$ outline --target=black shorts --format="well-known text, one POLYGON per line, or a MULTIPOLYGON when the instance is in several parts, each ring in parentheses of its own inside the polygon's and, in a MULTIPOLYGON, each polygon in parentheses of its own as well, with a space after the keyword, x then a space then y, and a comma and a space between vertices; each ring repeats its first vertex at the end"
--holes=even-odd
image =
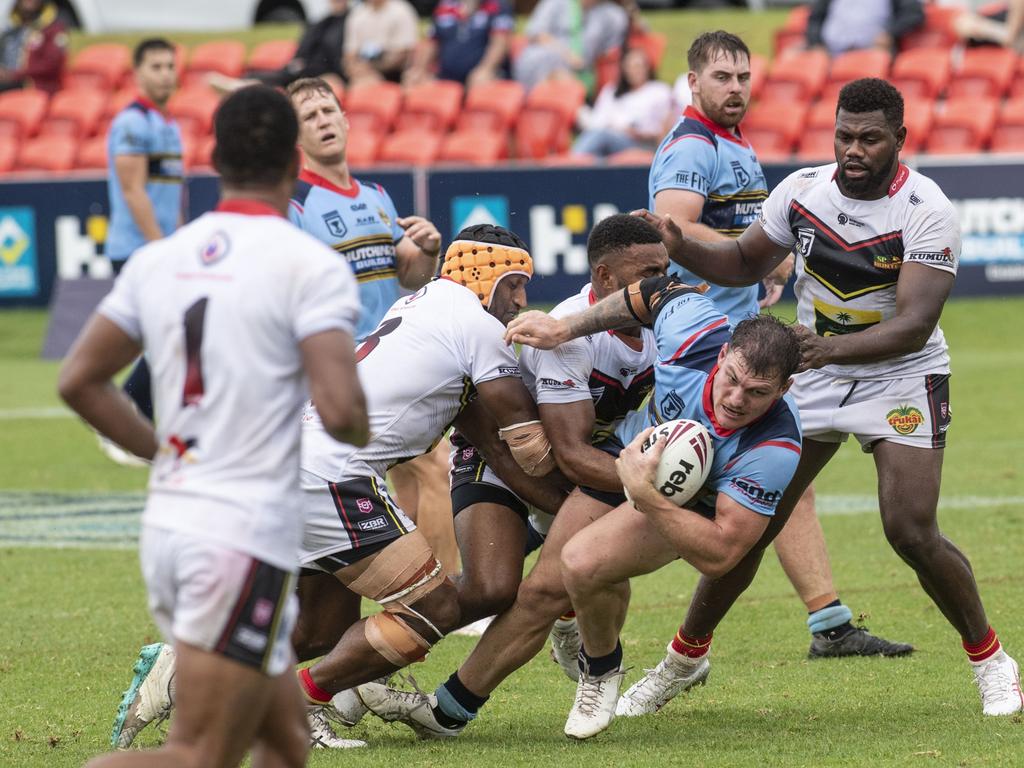
POLYGON ((487 465, 482 455, 457 432, 453 432, 450 438, 452 452, 450 476, 450 488, 453 516, 470 506, 480 503, 489 503, 507 507, 525 522, 528 515, 528 507, 520 498, 507 488, 487 465))

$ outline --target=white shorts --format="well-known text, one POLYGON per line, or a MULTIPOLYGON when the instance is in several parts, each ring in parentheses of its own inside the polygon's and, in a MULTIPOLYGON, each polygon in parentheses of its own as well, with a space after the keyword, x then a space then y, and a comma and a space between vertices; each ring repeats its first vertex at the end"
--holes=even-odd
POLYGON ((302 489, 303 535, 299 557, 300 564, 305 568, 333 573, 379 551, 403 535, 416 529, 415 523, 391 500, 385 479, 377 477, 358 477, 332 483, 302 469, 300 475, 302 489))
POLYGON ((248 554, 206 541, 193 535, 144 525, 141 533, 140 552, 143 575, 147 586, 150 611, 163 635, 259 669, 269 676, 275 677, 291 669, 294 661, 290 639, 298 614, 294 574, 259 560, 248 554))
POLYGON ((886 381, 856 380, 835 377, 817 370, 812 370, 797 375, 790 390, 797 403, 804 437, 823 442, 844 442, 852 433, 865 452, 871 452, 875 443, 881 440, 922 448, 940 449, 945 447, 946 433, 951 421, 948 374, 934 374, 886 381))

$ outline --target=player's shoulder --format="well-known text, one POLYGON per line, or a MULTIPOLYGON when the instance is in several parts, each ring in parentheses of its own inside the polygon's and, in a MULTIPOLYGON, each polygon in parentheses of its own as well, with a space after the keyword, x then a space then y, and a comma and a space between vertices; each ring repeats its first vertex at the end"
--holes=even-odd
POLYGON ((589 282, 581 291, 565 299, 557 304, 549 313, 552 317, 561 318, 584 311, 592 303, 591 299, 592 293, 589 282))
POLYGON ((742 453, 762 447, 789 450, 799 457, 801 450, 802 434, 798 411, 792 396, 787 393, 772 405, 768 412, 759 419, 741 430, 737 447, 737 453, 742 453))
MULTIPOLYGON (((895 197, 906 206, 908 215, 927 215, 936 214, 943 217, 955 215, 955 206, 936 182, 921 172, 906 166, 901 166, 901 174, 906 168, 906 178, 896 191, 895 197)), ((894 184, 900 181, 899 174, 894 184)))
POLYGON ((133 101, 116 114, 110 124, 109 133, 114 134, 121 131, 130 130, 137 132, 148 130, 150 126, 149 111, 146 106, 137 101, 133 101))
POLYGON ((678 153, 682 151, 698 151, 702 148, 716 150, 718 146, 718 138, 710 127, 693 117, 684 114, 682 118, 677 122, 663 142, 659 150, 659 155, 664 156, 678 153))
POLYGON ((790 173, 777 185, 776 190, 789 190, 794 194, 805 193, 815 188, 826 187, 831 183, 838 165, 834 162, 822 165, 802 167, 790 173))

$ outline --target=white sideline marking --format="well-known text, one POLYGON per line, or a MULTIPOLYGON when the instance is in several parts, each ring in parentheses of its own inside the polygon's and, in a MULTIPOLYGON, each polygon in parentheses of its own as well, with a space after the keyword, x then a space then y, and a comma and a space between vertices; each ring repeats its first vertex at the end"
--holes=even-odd
MULTIPOLYGON (((91 494, 24 492, 0 492, 0 546, 15 547, 133 549, 137 547, 141 513, 145 500, 145 493, 91 494)), ((819 512, 824 515, 878 514, 877 498, 867 494, 823 494, 818 496, 819 512)), ((1024 506, 1024 496, 980 496, 964 495, 943 497, 940 501, 940 510, 963 509, 971 510, 1005 506, 1024 506)))
POLYGON ((22 420, 33 419, 65 419, 74 418, 75 414, 69 409, 61 406, 56 406, 52 407, 33 407, 4 409, 0 409, 0 421, 22 420))

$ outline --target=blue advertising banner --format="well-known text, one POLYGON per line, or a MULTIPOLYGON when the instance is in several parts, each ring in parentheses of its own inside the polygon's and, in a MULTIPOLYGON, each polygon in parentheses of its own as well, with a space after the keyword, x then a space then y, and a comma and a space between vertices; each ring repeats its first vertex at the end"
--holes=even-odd
POLYGON ((38 293, 39 289, 34 210, 29 207, 0 208, 0 297, 33 297, 38 293))

